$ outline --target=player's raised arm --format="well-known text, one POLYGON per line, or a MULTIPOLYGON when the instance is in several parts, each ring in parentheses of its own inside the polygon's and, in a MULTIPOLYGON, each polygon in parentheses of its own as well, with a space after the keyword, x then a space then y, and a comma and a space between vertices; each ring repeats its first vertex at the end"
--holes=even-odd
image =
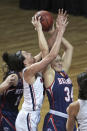
POLYGON ((18 78, 16 74, 12 74, 8 76, 0 85, 0 93, 2 93, 3 92, 11 86, 13 85, 16 86, 18 81, 18 78))
POLYGON ((71 65, 73 52, 73 47, 69 41, 64 38, 62 38, 62 42, 64 46, 64 52, 62 56, 63 64, 63 69, 66 71, 64 72, 68 72, 69 69, 71 65))
POLYGON ((33 18, 32 16, 32 23, 37 31, 38 35, 39 45, 39 47, 42 53, 42 58, 48 54, 49 52, 49 50, 46 39, 42 30, 42 26, 40 21, 41 17, 40 15, 37 20, 36 16, 36 14, 33 18))
MULTIPOLYGON (((40 70, 45 68, 57 55, 60 47, 62 37, 64 32, 67 25, 67 16, 65 20, 60 20, 60 24, 59 22, 60 25, 58 27, 58 31, 59 29, 56 40, 49 54, 48 55, 46 54, 47 55, 40 63, 36 63, 35 66, 36 67, 33 67, 33 64, 32 67, 33 68, 35 68, 31 71, 35 72, 33 71, 37 72, 35 70, 41 71, 40 70)), ((33 19, 33 23, 36 28, 36 29, 38 32, 40 38, 39 39, 39 43, 40 45, 39 46, 42 52, 44 51, 44 42, 46 42, 46 38, 45 40, 41 27, 40 20, 39 19, 37 20, 38 19, 33 19)), ((45 46, 47 46, 46 43, 45 46)))

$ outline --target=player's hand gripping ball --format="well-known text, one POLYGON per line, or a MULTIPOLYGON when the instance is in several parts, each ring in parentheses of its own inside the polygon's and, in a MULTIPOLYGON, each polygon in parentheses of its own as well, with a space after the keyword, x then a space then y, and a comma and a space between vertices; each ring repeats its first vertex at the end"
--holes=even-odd
POLYGON ((36 12, 35 14, 37 18, 40 16, 41 16, 40 21, 42 25, 42 30, 48 32, 50 29, 51 31, 51 29, 53 25, 53 17, 51 13, 47 11, 43 10, 36 12))

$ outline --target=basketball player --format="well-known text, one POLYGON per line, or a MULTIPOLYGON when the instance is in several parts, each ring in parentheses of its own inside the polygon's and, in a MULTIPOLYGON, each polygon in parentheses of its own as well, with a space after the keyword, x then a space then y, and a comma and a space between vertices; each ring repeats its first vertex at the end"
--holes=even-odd
MULTIPOLYGON (((36 62, 35 64, 35 59, 30 55, 32 54, 25 52, 27 51, 19 51, 19 55, 18 58, 21 57, 19 58, 23 57, 25 59, 21 61, 20 62, 20 66, 22 63, 23 67, 23 68, 20 69, 23 70, 23 76, 24 94, 24 102, 22 106, 22 108, 19 113, 16 120, 16 131, 36 131, 37 129, 38 124, 40 120, 40 110, 42 105, 43 99, 43 82, 41 74, 37 72, 39 72, 42 71, 57 55, 59 50, 62 37, 64 33, 67 22, 62 20, 59 26, 60 27, 59 30, 56 40, 53 47, 52 48, 50 52, 44 59, 39 62, 36 62)), ((32 19, 32 24, 36 26, 36 30, 38 30, 39 40, 39 45, 41 48, 42 44, 48 45, 47 44, 46 40, 42 31, 42 27, 40 21, 40 19, 32 19)), ((17 63, 16 66, 13 58, 12 64, 13 62, 15 66, 14 67, 13 69, 16 70, 17 63)), ((18 62, 19 64, 19 60, 17 60, 18 62)), ((46 46, 45 48, 47 48, 46 46)), ((8 58, 10 58, 9 56, 8 58)))
POLYGON ((82 72, 84 73, 80 73, 77 77, 78 89, 79 91, 78 100, 70 104, 68 108, 67 109, 68 115, 69 115, 66 126, 67 131, 73 131, 75 120, 78 124, 78 131, 87 131, 87 72, 82 72))
MULTIPOLYGON (((4 61, 6 65, 5 66, 5 71, 7 66, 7 72, 4 72, 5 75, 4 76, 3 81, 0 85, 0 131, 13 131, 17 130, 15 128, 15 121, 18 114, 18 107, 20 102, 23 95, 23 82, 22 77, 21 68, 23 68, 23 64, 20 64, 24 59, 24 57, 18 57, 20 54, 20 52, 15 53, 17 54, 13 54, 9 56, 8 55, 7 53, 4 53, 3 56, 2 55, 4 61), (15 65, 16 71, 13 70, 13 69, 15 65), (12 62, 14 58, 15 64, 13 63, 12 62), (16 62, 20 61, 19 64, 16 62)), ((40 60, 41 58, 41 53, 40 53, 34 57, 34 58, 36 62, 40 60)), ((4 67, 3 70, 4 71, 4 67)))
POLYGON ((23 83, 21 77, 19 73, 11 70, 9 70, 6 74, 4 78, 2 83, 0 85, 0 131, 16 131, 15 126, 15 122, 18 112, 18 107, 23 94, 23 83))
MULTIPOLYGON (((7 68, 7 72, 5 72, 4 71, 4 76, 3 81, 0 85, 0 131, 13 131, 17 130, 15 128, 15 121, 18 114, 18 107, 21 99, 23 95, 23 82, 22 77, 21 68, 23 68, 23 65, 19 63, 19 64, 18 66, 17 59, 22 62, 23 59, 24 61, 24 58, 22 57, 18 57, 20 52, 18 52, 15 54, 10 55, 10 57, 8 60, 8 54, 6 53, 2 54, 4 55, 2 56, 4 61, 6 65, 2 67, 4 67, 5 67, 5 69, 3 68, 3 72, 4 70, 6 71, 6 66, 7 68), (14 58, 15 64, 11 62, 14 58), (13 70, 13 69, 15 65, 16 71, 13 70)), ((40 60, 41 58, 41 53, 40 53, 34 57, 34 58, 36 62, 40 60)))
MULTIPOLYGON (((66 110, 68 106, 73 100, 73 93, 72 82, 71 80, 66 73, 67 73, 71 64, 73 49, 72 45, 68 42, 65 39, 63 44, 65 48, 64 52, 62 56, 62 59, 59 55, 52 61, 51 65, 48 66, 43 73, 44 81, 48 98, 50 106, 50 110, 49 111, 45 117, 43 128, 43 131, 66 131, 66 123, 68 116, 66 110)), ((57 17, 56 26, 57 34, 58 36, 59 26, 63 21, 67 21, 67 16, 66 12, 64 13, 63 14, 63 10, 59 10, 58 19, 57 17)), ((44 58, 46 56, 48 52, 44 52, 44 44, 42 44, 41 48, 40 48, 42 52, 44 58)))

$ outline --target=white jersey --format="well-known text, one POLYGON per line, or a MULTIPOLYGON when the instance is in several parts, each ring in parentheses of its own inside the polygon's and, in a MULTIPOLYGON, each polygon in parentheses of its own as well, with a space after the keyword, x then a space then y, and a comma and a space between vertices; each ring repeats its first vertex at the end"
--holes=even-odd
POLYGON ((76 118, 78 123, 78 131, 87 131, 87 100, 81 100, 79 99, 78 101, 80 105, 80 108, 76 118))
MULTIPOLYGON (((32 112, 30 111, 35 111, 40 110, 43 102, 43 89, 44 91, 42 77, 41 76, 37 76, 37 77, 33 85, 29 85, 24 79, 24 76, 23 79, 24 93, 24 102, 22 106, 22 110, 23 109, 29 112, 29 111, 32 112)), ((26 69, 26 67, 23 71, 23 74, 24 72, 26 69)))
POLYGON ((17 118, 16 119, 15 128, 16 126, 16 131, 37 131, 38 125, 40 121, 40 111, 43 101, 43 89, 44 91, 42 78, 41 76, 37 76, 37 77, 33 85, 29 85, 24 79, 24 72, 26 69, 26 67, 23 71, 23 79, 24 95, 24 103, 22 104, 22 108, 18 114, 17 118))

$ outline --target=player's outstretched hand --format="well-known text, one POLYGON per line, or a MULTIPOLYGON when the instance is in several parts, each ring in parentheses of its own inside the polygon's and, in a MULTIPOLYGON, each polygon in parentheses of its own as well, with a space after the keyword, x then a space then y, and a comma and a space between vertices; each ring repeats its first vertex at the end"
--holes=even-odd
POLYGON ((63 32, 64 32, 66 27, 68 24, 67 18, 68 16, 66 11, 64 12, 63 13, 63 9, 59 9, 58 11, 58 15, 56 21, 56 27, 59 31, 60 26, 61 27, 63 32))
POLYGON ((37 32, 40 28, 42 31, 42 26, 40 20, 41 16, 40 15, 37 19, 36 15, 32 17, 32 20, 31 22, 34 26, 36 31, 37 29, 37 32))

